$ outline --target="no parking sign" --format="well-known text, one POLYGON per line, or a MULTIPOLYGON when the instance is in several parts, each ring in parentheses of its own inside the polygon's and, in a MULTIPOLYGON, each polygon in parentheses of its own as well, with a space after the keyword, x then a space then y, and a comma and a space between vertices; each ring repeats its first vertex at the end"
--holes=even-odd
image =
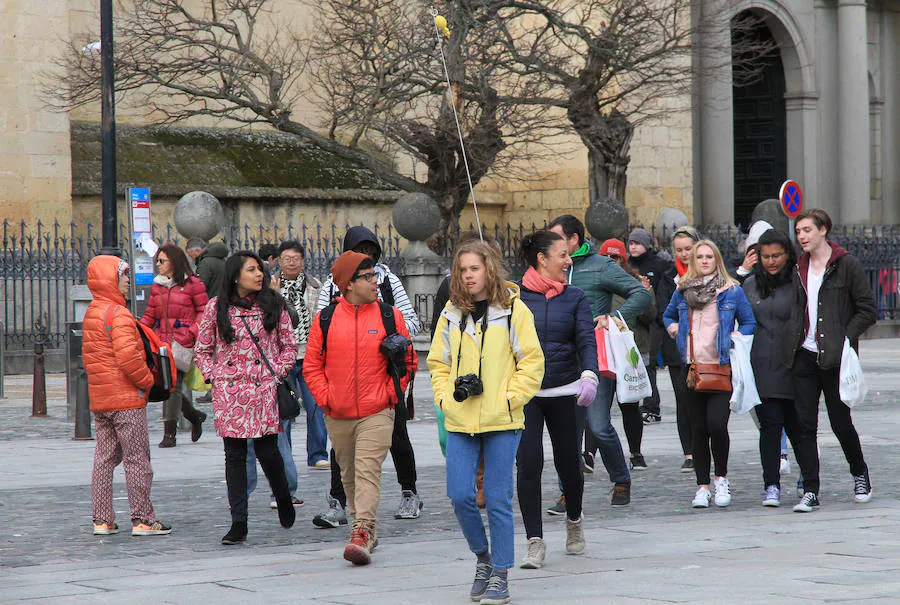
POLYGON ((801 188, 797 182, 792 180, 787 180, 781 186, 779 193, 779 198, 784 212, 789 218, 789 236, 793 239, 795 238, 794 219, 802 210, 803 206, 803 197, 801 188))
POLYGON ((803 205, 803 198, 802 191, 798 183, 792 180, 787 180, 781 186, 779 193, 779 197, 783 210, 788 217, 793 219, 802 211, 803 205))

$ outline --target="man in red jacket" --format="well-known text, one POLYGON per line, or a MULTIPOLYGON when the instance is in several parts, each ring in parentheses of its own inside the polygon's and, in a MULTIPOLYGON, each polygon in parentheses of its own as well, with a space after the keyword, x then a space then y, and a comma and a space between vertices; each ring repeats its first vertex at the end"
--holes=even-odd
MULTIPOLYGON (((349 251, 339 257, 332 268, 333 281, 343 295, 336 304, 324 344, 319 315, 312 323, 303 371, 303 375, 316 402, 324 410, 326 425, 334 447, 347 497, 349 512, 353 520, 350 540, 344 552, 344 558, 357 565, 369 564, 376 543, 376 512, 380 496, 381 468, 392 441, 397 391, 388 370, 387 360, 379 348, 387 334, 378 301, 378 285, 373 260, 365 254, 349 251)), ((417 362, 416 354, 410 345, 406 357, 407 373, 400 381, 400 391, 404 392, 417 362)), ((394 321, 399 334, 410 337, 401 312, 394 307, 394 321)))

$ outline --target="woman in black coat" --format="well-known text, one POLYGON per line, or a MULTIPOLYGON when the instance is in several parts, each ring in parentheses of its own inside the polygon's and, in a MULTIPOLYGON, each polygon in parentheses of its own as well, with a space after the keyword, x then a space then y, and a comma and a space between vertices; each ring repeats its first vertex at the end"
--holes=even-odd
POLYGON ((797 263, 794 247, 785 233, 771 229, 762 234, 758 243, 758 262, 754 268, 754 272, 742 285, 753 310, 757 324, 751 355, 751 361, 761 402, 755 409, 759 420, 759 448, 766 494, 762 506, 777 508, 780 504, 780 458, 782 429, 786 433, 792 444, 803 475, 811 471, 817 457, 815 433, 800 421, 795 403, 793 377, 790 369, 781 362, 781 344, 791 312, 793 293, 792 277, 797 263))
POLYGON ((597 353, 591 308, 583 291, 567 284, 566 272, 572 264, 565 240, 554 232, 541 230, 523 238, 521 254, 529 266, 522 280, 520 297, 533 313, 536 329, 545 355, 545 372, 540 392, 525 406, 525 427, 517 455, 517 482, 519 502, 528 538, 528 552, 520 567, 534 569, 543 566, 546 550, 542 532, 541 477, 543 465, 543 427, 546 422, 552 445, 555 465, 565 493, 567 539, 565 551, 569 554, 581 554, 585 547, 581 513, 583 488, 580 448, 576 425, 576 405, 586 406, 593 402, 599 381, 597 353))

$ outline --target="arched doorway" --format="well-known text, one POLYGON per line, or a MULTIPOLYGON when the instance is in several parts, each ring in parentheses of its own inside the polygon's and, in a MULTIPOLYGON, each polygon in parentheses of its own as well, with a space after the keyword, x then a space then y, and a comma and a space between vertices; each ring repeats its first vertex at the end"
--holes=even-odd
POLYGON ((734 182, 734 223, 748 227, 754 207, 761 201, 777 196, 779 188, 787 174, 787 121, 785 95, 786 87, 784 64, 774 36, 764 21, 749 11, 737 16, 733 21, 734 68, 733 73, 734 182), (762 55, 748 61, 747 53, 759 52, 763 48, 762 55))

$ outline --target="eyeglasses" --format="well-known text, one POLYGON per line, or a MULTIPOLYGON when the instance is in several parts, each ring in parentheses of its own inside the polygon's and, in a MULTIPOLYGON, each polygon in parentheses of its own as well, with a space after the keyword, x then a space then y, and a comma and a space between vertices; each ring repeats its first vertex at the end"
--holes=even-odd
POLYGON ((161 265, 170 262, 169 259, 159 258, 157 258, 156 263, 156 264, 161 265))
POLYGON ((297 264, 303 261, 303 256, 281 256, 280 261, 284 264, 297 264))
POLYGON ((353 281, 363 279, 369 282, 376 281, 377 277, 376 273, 372 272, 371 273, 357 274, 352 279, 353 281))

